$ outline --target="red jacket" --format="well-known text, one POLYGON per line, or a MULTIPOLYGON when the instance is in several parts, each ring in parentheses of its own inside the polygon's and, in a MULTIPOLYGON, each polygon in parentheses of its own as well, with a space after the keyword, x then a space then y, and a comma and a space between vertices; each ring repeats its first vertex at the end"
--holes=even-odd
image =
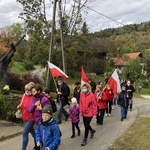
POLYGON ((107 103, 107 101, 102 99, 103 95, 103 93, 101 94, 100 92, 99 94, 95 93, 97 101, 96 100, 98 108, 101 109, 106 109, 107 107, 106 101, 107 103))
POLYGON ((84 93, 82 91, 80 95, 80 99, 79 103, 80 102, 79 104, 80 114, 86 117, 92 117, 97 115, 97 108, 96 97, 92 92, 88 93, 84 93))
POLYGON ((33 96, 31 95, 29 96, 25 94, 23 96, 22 94, 22 99, 23 97, 22 102, 21 108, 22 112, 22 119, 26 121, 34 121, 34 114, 29 112, 28 109, 31 102, 33 98, 33 96))
POLYGON ((102 99, 105 101, 112 101, 114 96, 114 94, 112 90, 110 89, 109 91, 106 87, 102 94, 102 99))

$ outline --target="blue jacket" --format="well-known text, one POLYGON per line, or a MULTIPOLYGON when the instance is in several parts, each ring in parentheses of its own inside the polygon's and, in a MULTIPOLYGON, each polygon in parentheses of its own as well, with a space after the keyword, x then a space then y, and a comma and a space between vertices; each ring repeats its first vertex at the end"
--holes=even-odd
POLYGON ((61 141, 60 135, 60 131, 59 127, 56 122, 56 119, 52 117, 52 118, 44 127, 41 123, 37 126, 36 131, 36 143, 39 142, 40 142, 42 146, 42 150, 45 150, 46 147, 49 147, 50 149, 51 150, 58 150, 58 147, 61 141), (53 125, 54 127, 51 126, 53 125))

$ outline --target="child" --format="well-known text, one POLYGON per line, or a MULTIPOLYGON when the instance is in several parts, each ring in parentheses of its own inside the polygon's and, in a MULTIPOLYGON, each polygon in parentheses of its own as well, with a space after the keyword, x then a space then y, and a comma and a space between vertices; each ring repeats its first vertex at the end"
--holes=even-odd
POLYGON ((75 136, 75 126, 77 128, 78 132, 78 136, 80 136, 79 120, 79 108, 77 103, 77 99, 74 97, 71 99, 72 105, 69 110, 69 114, 71 119, 72 125, 72 134, 71 138, 74 138, 75 136))
POLYGON ((41 123, 37 126, 36 131, 36 140, 37 146, 41 146, 41 150, 58 150, 58 147, 61 141, 60 136, 60 131, 59 127, 56 122, 56 120, 52 115, 52 109, 50 105, 46 105, 42 110, 42 119, 41 123))

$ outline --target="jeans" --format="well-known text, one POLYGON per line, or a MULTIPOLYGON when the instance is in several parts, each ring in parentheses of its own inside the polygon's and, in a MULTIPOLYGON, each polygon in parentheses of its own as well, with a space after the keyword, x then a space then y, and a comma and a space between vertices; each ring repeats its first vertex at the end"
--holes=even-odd
POLYGON ((132 110, 133 104, 133 98, 131 98, 130 103, 130 110, 132 110))
POLYGON ((128 107, 126 107, 120 106, 121 110, 121 117, 122 119, 127 117, 127 113, 128 107))
POLYGON ((62 114, 66 115, 64 116, 66 117, 70 116, 69 115, 65 109, 63 108, 61 100, 60 103, 58 113, 58 121, 61 122, 62 118, 62 114))
POLYGON ((26 150, 29 138, 28 136, 30 132, 31 134, 34 139, 34 143, 36 143, 35 136, 34 123, 34 121, 24 121, 24 126, 23 135, 23 139, 22 150, 26 150))
POLYGON ((87 138, 90 130, 91 132, 93 130, 91 126, 90 127, 90 123, 93 117, 87 117, 83 116, 83 121, 85 129, 84 135, 84 139, 88 139, 87 138))

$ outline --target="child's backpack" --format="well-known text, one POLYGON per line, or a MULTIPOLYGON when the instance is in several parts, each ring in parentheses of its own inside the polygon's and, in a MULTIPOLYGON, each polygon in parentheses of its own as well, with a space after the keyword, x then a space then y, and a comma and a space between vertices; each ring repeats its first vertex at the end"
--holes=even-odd
POLYGON ((53 112, 53 113, 57 111, 57 107, 55 102, 54 99, 51 98, 50 100, 53 112))
MULTIPOLYGON (((54 132, 54 128, 55 124, 54 123, 51 127, 51 132, 53 133, 54 132)), ((60 134, 60 138, 62 135, 62 133, 59 127, 60 134)))

